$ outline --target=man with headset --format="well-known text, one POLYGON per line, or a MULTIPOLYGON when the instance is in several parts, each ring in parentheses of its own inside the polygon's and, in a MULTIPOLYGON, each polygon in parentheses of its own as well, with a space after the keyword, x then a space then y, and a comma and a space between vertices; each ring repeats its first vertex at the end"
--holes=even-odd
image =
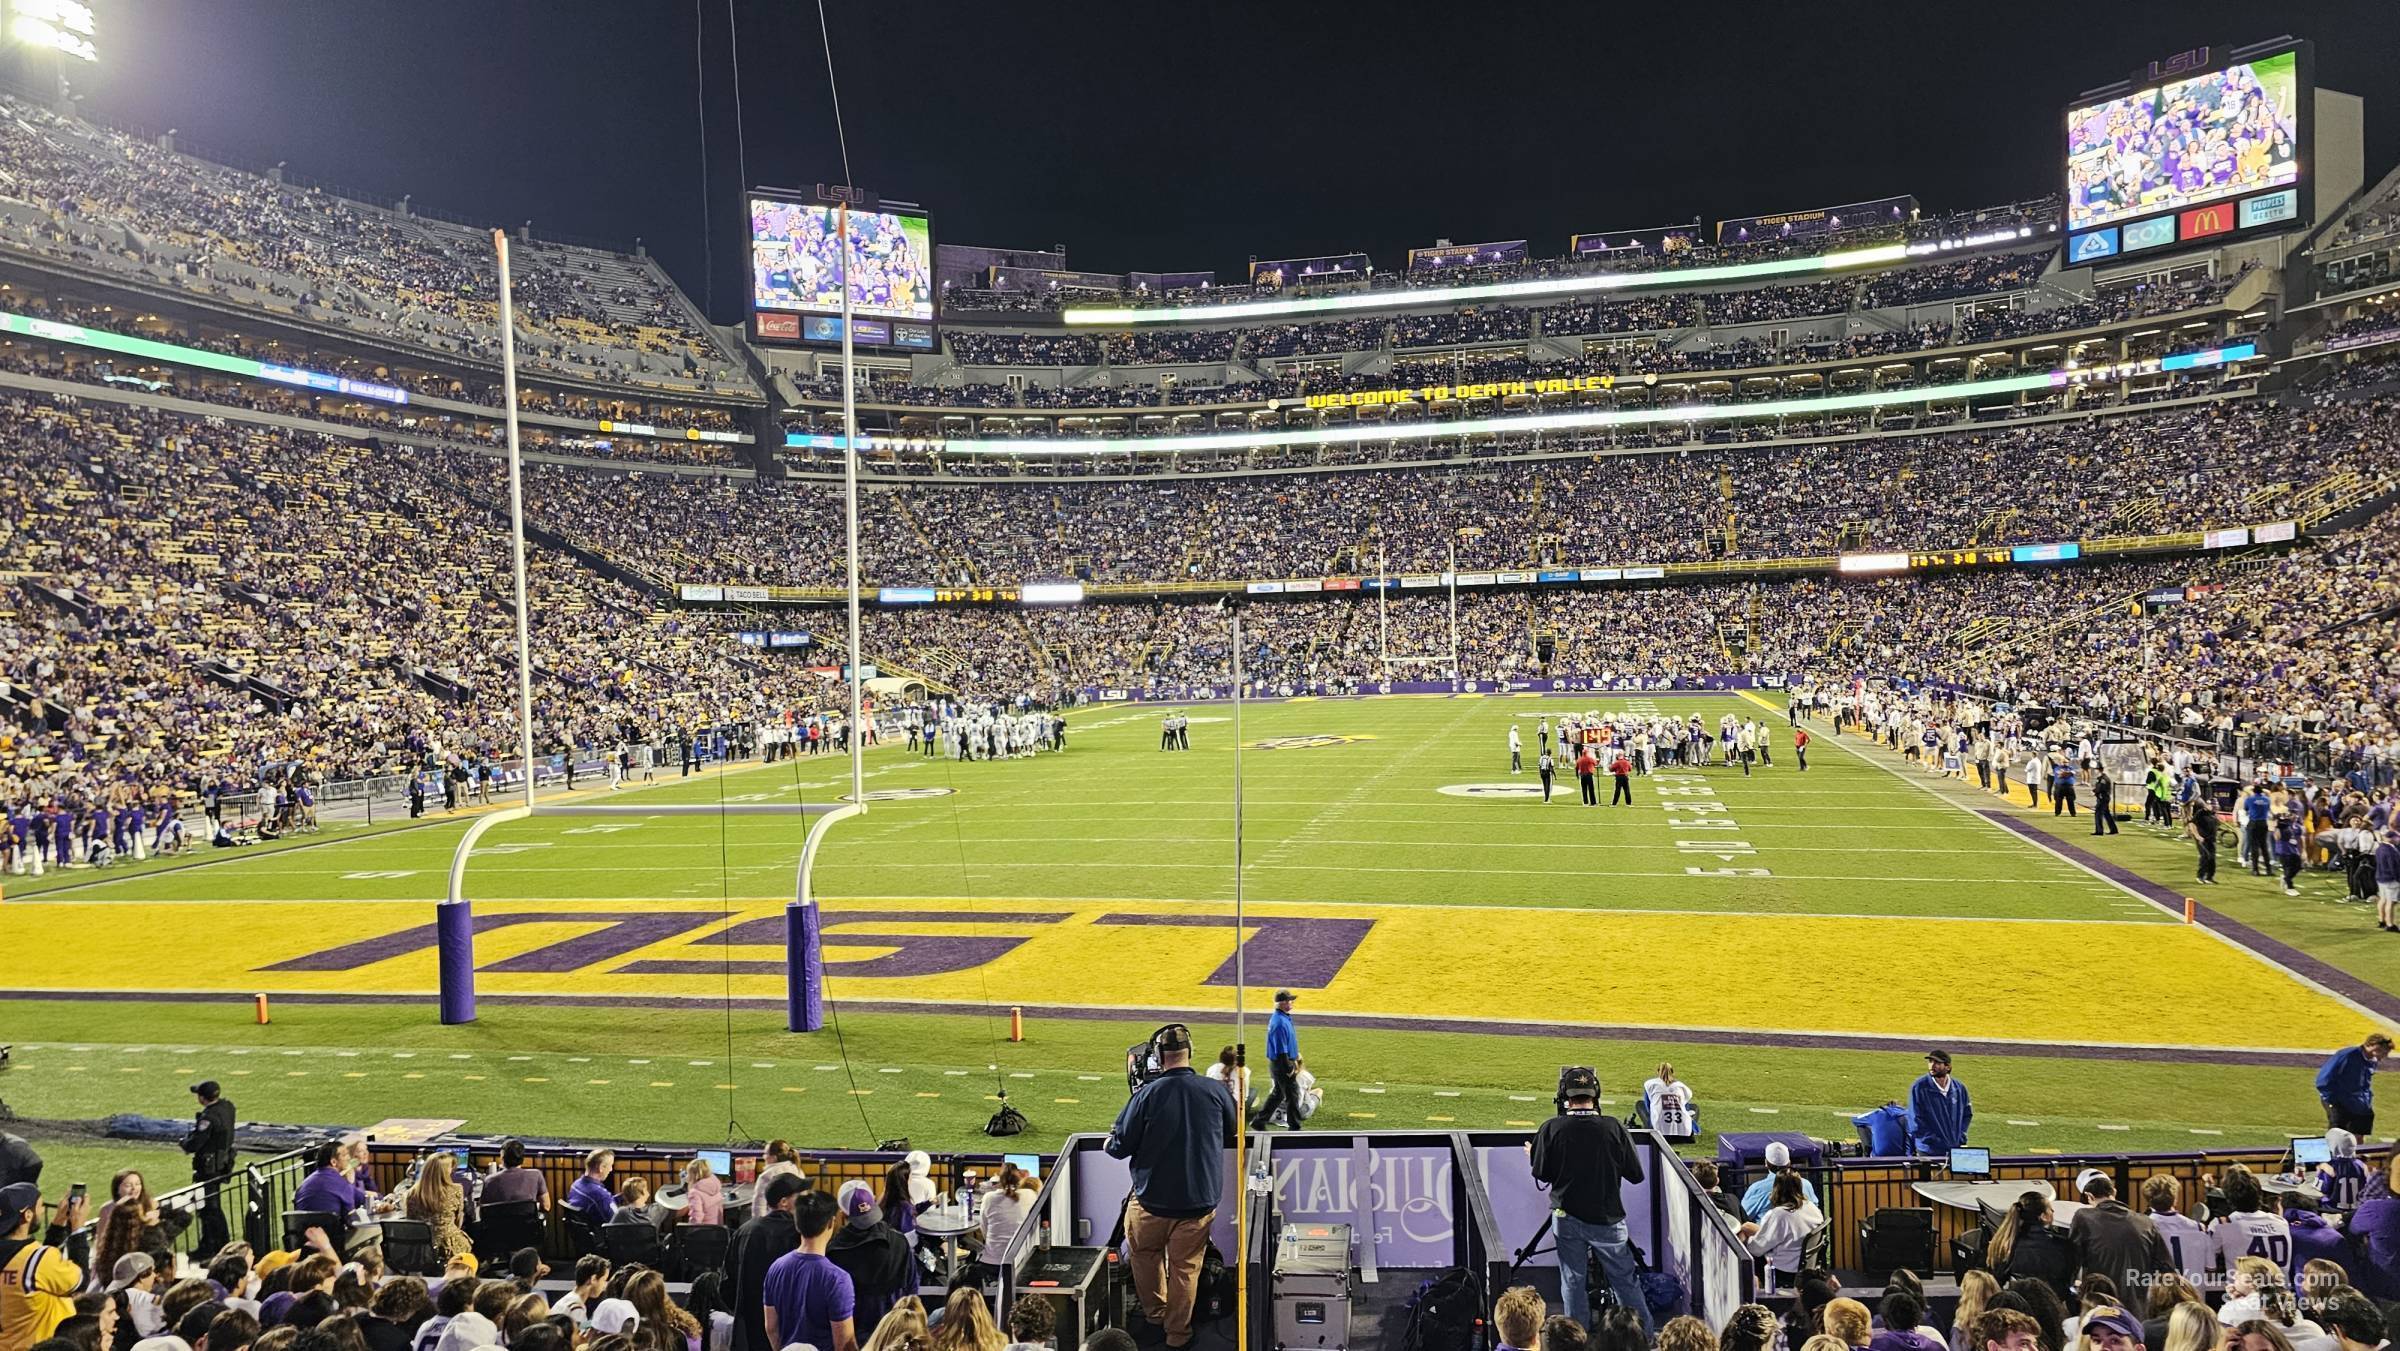
POLYGON ((1593 1069, 1569 1067, 1561 1071, 1557 1115, 1544 1123, 1528 1146, 1534 1179, 1553 1192, 1553 1210, 1563 1312, 1589 1327, 1592 1319, 1588 1271, 1589 1256, 1596 1255, 1608 1282, 1621 1305, 1638 1316, 1647 1330, 1655 1331, 1630 1247, 1621 1192, 1625 1183, 1641 1183, 1646 1177, 1625 1124, 1598 1111, 1599 1083, 1593 1069))
POLYGON ((1150 1044, 1160 1070, 1133 1093, 1105 1141, 1107 1154, 1129 1160, 1133 1192, 1127 1203, 1125 1230, 1131 1249, 1131 1270, 1146 1327, 1138 1330, 1146 1337, 1162 1334, 1167 1347, 1184 1348, 1192 1342, 1191 1320, 1211 1224, 1224 1188, 1225 1150, 1232 1142, 1236 1125, 1231 1098, 1220 1085, 1191 1071, 1191 1032, 1179 1023, 1162 1028, 1150 1044))

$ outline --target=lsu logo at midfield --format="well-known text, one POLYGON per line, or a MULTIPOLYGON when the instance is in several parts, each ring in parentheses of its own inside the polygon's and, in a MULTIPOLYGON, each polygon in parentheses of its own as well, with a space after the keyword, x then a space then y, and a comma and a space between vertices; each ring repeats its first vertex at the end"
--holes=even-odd
POLYGON ((1270 750, 1319 748, 1330 746, 1376 740, 1372 734, 1339 735, 1333 734, 1313 734, 1307 735, 1269 738, 1245 744, 1249 749, 1270 750))

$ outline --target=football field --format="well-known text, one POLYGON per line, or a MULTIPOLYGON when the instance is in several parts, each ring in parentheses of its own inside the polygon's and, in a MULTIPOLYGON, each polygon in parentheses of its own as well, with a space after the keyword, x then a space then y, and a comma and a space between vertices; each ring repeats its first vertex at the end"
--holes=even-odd
MULTIPOLYGON (((2358 1006, 1846 742, 1818 736, 1806 773, 1795 766, 1780 708, 1732 695, 1303 699, 1246 707, 1239 732, 1243 928, 1234 929, 1236 734, 1229 708, 1193 705, 1190 752, 1160 752, 1157 708, 1102 706, 1073 714, 1065 753, 975 764, 872 753, 869 813, 836 826, 815 873, 840 1036, 781 1033, 783 920, 805 821, 760 815, 559 818, 502 825, 484 835, 467 877, 477 907, 480 1021, 460 1029, 434 1022, 431 919, 462 824, 444 823, 172 868, 14 882, 0 911, 0 945, 17 954, 0 1014, 20 1048, 6 1095, 28 1117, 183 1110, 180 1074, 216 1072, 257 1119, 364 1123, 385 1115, 467 1115, 481 1128, 713 1139, 735 1118, 756 1132, 852 1144, 877 1133, 960 1142, 1006 1087, 1047 1133, 1103 1125, 1122 1097, 1122 1049, 1166 1017, 1188 1018, 1213 1050, 1236 1003, 1236 941, 1254 1020, 1278 986, 1298 991, 1305 1049, 1342 1123, 1498 1125, 1532 1116, 1560 1062, 1597 1063, 1607 1084, 1629 1087, 1669 1057, 1699 1089, 1705 1127, 1848 1131, 1835 1117, 1903 1095, 1925 1045, 1948 1045, 1978 1097, 1977 1138, 2004 1147, 2119 1148, 2225 1130, 2267 1140, 2311 1124, 2306 1064, 2372 1025, 2358 1006), (1632 805, 1582 806, 1570 774, 1544 804, 1534 772, 1509 773, 1506 732, 1518 726, 1532 765, 1538 719, 1588 708, 1762 718, 1777 732, 1772 766, 1670 770, 1634 779, 1632 805), (249 1018, 256 993, 280 1000, 268 1027, 249 1018), (1026 1011, 1027 1041, 1004 1040, 1009 1009, 1026 1011)), ((619 803, 824 803, 847 788, 846 763, 825 756, 589 796, 619 803)))

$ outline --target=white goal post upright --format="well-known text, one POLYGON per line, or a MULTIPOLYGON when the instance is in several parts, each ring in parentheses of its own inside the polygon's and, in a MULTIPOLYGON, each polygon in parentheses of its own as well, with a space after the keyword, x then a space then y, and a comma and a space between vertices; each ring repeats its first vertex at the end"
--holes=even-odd
MULTIPOLYGON (((531 691, 530 628, 509 256, 505 231, 492 232, 498 268, 510 490, 510 519, 517 604, 516 647, 524 802, 476 817, 453 850, 445 900, 437 906, 435 933, 439 974, 439 1018, 443 1024, 462 1024, 476 1020, 474 917, 464 889, 467 865, 480 839, 495 826, 536 817, 814 816, 798 864, 794 900, 787 908, 785 964, 787 1021, 792 1031, 816 1031, 822 1022, 824 980, 810 873, 823 833, 834 822, 864 811, 860 672, 857 657, 859 634, 855 450, 848 477, 850 682, 852 793, 848 802, 805 804, 714 803, 606 804, 537 802, 531 691)), ((849 303, 844 275, 845 442, 855 444, 855 410, 848 383, 850 370, 849 303)), ((847 217, 844 208, 841 246, 847 255, 847 217)))

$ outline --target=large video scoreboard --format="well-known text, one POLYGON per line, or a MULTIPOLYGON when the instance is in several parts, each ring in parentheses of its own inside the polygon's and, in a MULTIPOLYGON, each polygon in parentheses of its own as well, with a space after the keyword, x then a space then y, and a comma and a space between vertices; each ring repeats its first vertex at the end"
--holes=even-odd
POLYGON ((2135 80, 2087 94, 2065 111, 2065 266, 2082 266, 2302 226, 2312 218, 2311 165, 2314 96, 2312 48, 2308 42, 2286 40, 2252 49, 2200 48, 2135 80))
MULTIPOLYGON (((751 337, 760 342, 824 346, 841 343, 842 277, 839 238, 842 202, 757 188, 747 195, 750 238, 751 337)), ((932 353, 938 346, 933 234, 929 216, 912 205, 874 202, 862 196, 848 207, 848 276, 856 346, 932 353)))

